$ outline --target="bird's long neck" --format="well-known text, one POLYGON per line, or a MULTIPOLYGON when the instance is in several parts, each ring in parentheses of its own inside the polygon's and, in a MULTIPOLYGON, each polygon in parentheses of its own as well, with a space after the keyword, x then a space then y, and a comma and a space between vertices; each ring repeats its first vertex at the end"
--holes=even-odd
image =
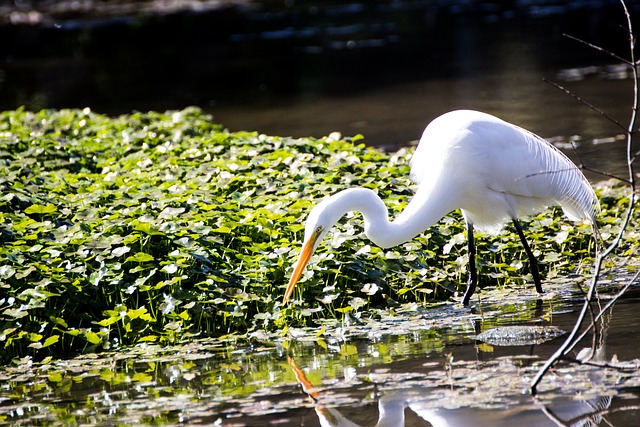
POLYGON ((391 222, 389 221, 388 210, 386 206, 379 196, 369 189, 361 188, 347 189, 333 197, 340 197, 344 208, 343 213, 351 211, 361 211, 364 217, 365 233, 376 245, 386 248, 398 245, 414 238, 447 214, 456 208, 455 204, 449 195, 439 192, 435 186, 430 189, 422 187, 402 212, 391 222))

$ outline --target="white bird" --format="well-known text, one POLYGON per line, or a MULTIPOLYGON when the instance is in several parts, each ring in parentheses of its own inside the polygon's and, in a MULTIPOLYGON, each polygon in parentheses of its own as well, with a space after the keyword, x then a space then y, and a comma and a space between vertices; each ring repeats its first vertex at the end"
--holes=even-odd
POLYGON ((469 279, 462 302, 467 306, 477 284, 477 273, 475 262, 474 227, 489 233, 497 233, 509 219, 513 222, 529 259, 529 265, 537 291, 542 292, 536 259, 527 242, 517 218, 522 215, 531 214, 553 205, 560 205, 568 218, 575 221, 587 220, 595 226, 595 214, 598 209, 597 197, 585 176, 562 152, 542 138, 522 128, 485 113, 467 110, 448 112, 434 120, 426 127, 411 161, 411 178, 418 186, 416 193, 404 211, 390 223, 387 208, 375 191, 363 188, 346 189, 323 200, 311 210, 306 221, 305 240, 301 253, 285 292, 283 303, 288 301, 309 259, 331 227, 347 212, 360 211, 364 217, 364 230, 367 237, 380 247, 387 248, 409 241, 455 209, 460 209, 467 225, 469 264, 469 279))

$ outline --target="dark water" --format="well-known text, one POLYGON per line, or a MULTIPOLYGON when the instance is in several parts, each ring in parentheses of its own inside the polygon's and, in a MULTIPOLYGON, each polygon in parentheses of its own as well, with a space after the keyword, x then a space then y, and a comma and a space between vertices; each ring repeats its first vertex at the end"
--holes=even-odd
MULTIPOLYGON (((627 126, 633 87, 620 61, 562 36, 565 32, 628 57, 628 44, 623 13, 618 1, 419 1, 323 2, 301 1, 189 1, 170 3, 128 1, 111 4, 68 2, 10 2, 1 3, 0 50, 0 108, 87 107, 116 115, 134 110, 181 108, 188 105, 201 105, 231 130, 255 130, 267 134, 320 137, 337 130, 346 135, 363 134, 368 144, 394 149, 416 142, 428 121, 449 110, 466 108, 482 110, 511 121, 568 147, 570 139, 577 141, 585 161, 590 167, 616 173, 624 172, 621 144, 592 144, 613 139, 623 130, 542 81, 546 78, 560 83, 627 126)), ((640 5, 629 1, 634 18, 640 5)))
MULTIPOLYGON (((356 324, 328 325, 322 337, 311 334, 264 339, 255 334, 253 346, 204 341, 164 348, 140 347, 107 354, 33 364, 19 361, 0 370, 0 425, 111 425, 322 426, 374 426, 383 413, 388 426, 517 426, 528 427, 567 425, 636 426, 640 410, 640 379, 637 375, 640 337, 640 320, 637 315, 640 293, 636 286, 620 300, 603 326, 607 337, 605 347, 598 345, 604 360, 629 369, 620 370, 561 363, 542 380, 537 400, 528 395, 528 386, 543 361, 555 351, 563 338, 539 344, 499 347, 474 340, 477 332, 511 324, 550 325, 570 331, 580 307, 580 297, 565 285, 547 283, 547 296, 541 299, 527 291, 483 293, 470 310, 450 302, 427 310, 403 310, 398 316, 356 324), (493 303, 497 294, 505 297, 493 303)), ((576 350, 592 345, 588 338, 576 350)), ((612 297, 610 293, 603 292, 603 302, 612 297)))

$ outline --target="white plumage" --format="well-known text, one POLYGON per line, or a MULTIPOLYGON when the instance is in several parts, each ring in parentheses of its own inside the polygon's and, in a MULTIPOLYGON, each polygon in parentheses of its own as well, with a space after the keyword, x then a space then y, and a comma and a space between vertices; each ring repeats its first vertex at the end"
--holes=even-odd
POLYGON ((365 221, 365 234, 380 247, 391 247, 407 241, 421 233, 451 211, 460 209, 467 223, 470 260, 469 268, 470 276, 463 302, 468 303, 477 283, 477 275, 474 262, 475 250, 473 235, 474 226, 483 231, 494 233, 500 230, 506 222, 513 221, 530 260, 530 267, 537 290, 542 291, 535 258, 525 239, 516 217, 536 212, 553 205, 560 205, 571 220, 587 220, 594 224, 598 203, 595 193, 581 171, 561 152, 545 140, 526 130, 485 113, 467 110, 460 110, 447 113, 433 120, 426 128, 411 161, 411 177, 418 185, 418 190, 404 211, 391 223, 388 218, 388 211, 382 200, 371 190, 362 188, 347 189, 325 199, 313 208, 307 219, 304 246, 285 293, 284 302, 288 300, 303 270, 319 243, 333 225, 346 213, 352 211, 361 211, 365 221))
POLYGON ((553 205, 560 205, 571 220, 587 219, 594 221, 594 207, 598 205, 595 193, 582 173, 565 155, 547 141, 532 133, 488 114, 475 111, 461 110, 441 115, 427 126, 411 161, 411 177, 420 187, 417 196, 424 191, 432 192, 434 187, 445 187, 456 193, 457 207, 461 209, 465 219, 469 220, 481 231, 497 232, 508 220, 532 213, 553 205))

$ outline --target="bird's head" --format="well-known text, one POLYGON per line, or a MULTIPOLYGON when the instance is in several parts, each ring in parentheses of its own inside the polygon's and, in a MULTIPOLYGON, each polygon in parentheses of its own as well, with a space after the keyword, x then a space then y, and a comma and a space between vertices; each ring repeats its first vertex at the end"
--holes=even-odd
POLYGON ((294 289, 311 257, 322 240, 326 235, 331 227, 337 222, 344 213, 341 209, 336 209, 336 196, 325 199, 313 208, 306 219, 304 243, 300 255, 290 279, 284 295, 283 303, 286 303, 290 298, 294 289))

